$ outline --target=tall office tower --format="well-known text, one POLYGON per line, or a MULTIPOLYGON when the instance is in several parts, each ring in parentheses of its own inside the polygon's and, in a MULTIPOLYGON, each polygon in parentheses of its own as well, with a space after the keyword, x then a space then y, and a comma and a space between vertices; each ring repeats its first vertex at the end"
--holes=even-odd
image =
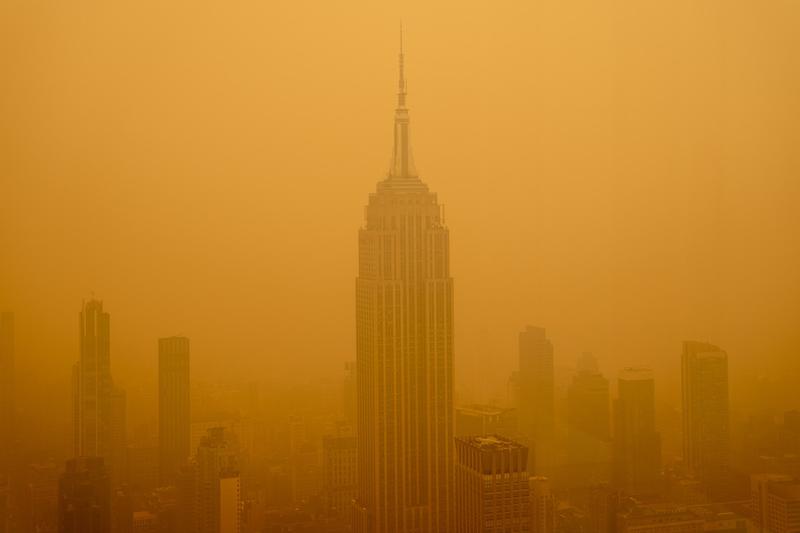
POLYGON ((591 482, 608 482, 611 459, 610 432, 610 405, 609 382, 599 371, 596 360, 589 354, 583 354, 567 393, 567 420, 568 432, 567 449, 570 466, 576 478, 591 482))
POLYGON ((12 453, 15 440, 14 424, 15 410, 15 384, 14 361, 15 353, 14 330, 14 315, 9 312, 2 312, 0 316, 0 436, 0 478, 9 474, 12 453))
POLYGON ((519 398, 519 420, 521 433, 537 442, 552 436, 554 425, 554 365, 553 344, 547 339, 544 328, 529 326, 519 334, 519 372, 518 376, 519 398))
POLYGON ((754 531, 758 533, 797 533, 800 529, 800 481, 787 475, 777 474, 759 474, 751 476, 751 517, 754 527, 754 531))
POLYGON ((111 529, 111 495, 109 478, 106 472, 103 457, 79 457, 67 461, 66 468, 59 481, 58 525, 60 533, 109 533, 111 529))
POLYGON ((568 428, 571 436, 586 437, 605 442, 610 436, 610 405, 609 382, 599 371, 593 357, 588 354, 584 354, 577 371, 568 390, 568 428))
POLYGON ((233 525, 240 524, 241 500, 237 453, 225 435, 224 428, 211 428, 201 442, 196 453, 197 469, 197 493, 198 499, 197 533, 234 533, 233 525))
POLYGON ((555 529, 555 518, 556 512, 555 503, 555 499, 552 493, 549 479, 545 477, 531 477, 529 479, 531 522, 530 532, 535 533, 553 533, 555 529))
POLYGON ((355 436, 328 436, 323 439, 322 450, 322 493, 323 505, 327 513, 337 516, 349 515, 352 510, 352 500, 356 497, 357 471, 357 453, 355 436))
POLYGON ((103 303, 94 299, 84 304, 80 316, 80 358, 73 370, 74 428, 74 453, 75 457, 84 456, 109 458, 111 453, 112 431, 112 405, 113 385, 110 366, 110 315, 103 311, 103 303))
POLYGON ((630 495, 650 494, 656 492, 661 464, 661 450, 660 437, 655 428, 655 391, 652 370, 641 368, 627 368, 621 372, 618 381, 618 397, 615 401, 614 418, 614 479, 616 487, 630 495))
POLYGON ((504 437, 496 436, 456 437, 455 533, 468 533, 501 532, 505 533, 526 532, 530 531, 530 502, 527 461, 528 448, 504 437))
POLYGON ((159 463, 160 479, 163 486, 173 484, 179 469, 188 459, 191 453, 190 446, 191 425, 190 416, 190 368, 189 339, 184 337, 159 338, 159 463))
POLYGON ((727 354, 719 348, 710 344, 686 340, 683 344, 682 364, 683 434, 684 459, 691 472, 712 490, 724 482, 728 469, 730 456, 729 425, 728 366, 727 354))
POLYGON ((444 532, 453 530, 453 390, 454 370, 453 327, 453 282, 450 276, 449 236, 437 198, 419 178, 414 167, 409 141, 409 119, 401 49, 399 91, 394 123, 394 147, 391 165, 386 179, 378 183, 376 193, 371 194, 365 212, 365 224, 359 232, 359 275, 356 282, 358 415, 357 430, 359 477, 355 516, 356 532, 444 532))

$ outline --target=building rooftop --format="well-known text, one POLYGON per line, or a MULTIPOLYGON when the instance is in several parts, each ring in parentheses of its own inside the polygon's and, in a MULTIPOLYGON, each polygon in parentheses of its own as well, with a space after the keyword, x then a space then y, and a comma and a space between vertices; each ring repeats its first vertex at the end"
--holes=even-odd
POLYGON ((487 435, 483 436, 478 436, 458 437, 456 438, 469 446, 484 451, 494 451, 527 448, 524 445, 505 437, 497 435, 487 435))
POLYGON ((637 380, 653 380, 653 373, 652 369, 644 367, 628 367, 619 372, 619 379, 622 380, 632 381, 637 380))
POLYGON ((784 481, 774 481, 769 484, 769 492, 774 495, 786 500, 800 501, 800 480, 786 480, 784 481))

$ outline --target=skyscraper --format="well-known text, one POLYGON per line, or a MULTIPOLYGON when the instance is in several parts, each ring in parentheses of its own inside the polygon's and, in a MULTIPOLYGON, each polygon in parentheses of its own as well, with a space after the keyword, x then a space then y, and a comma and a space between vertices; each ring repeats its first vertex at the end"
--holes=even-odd
POLYGON ((552 493, 549 479, 545 477, 531 477, 529 481, 531 516, 531 526, 530 530, 534 533, 553 533, 555 530, 555 522, 556 508, 554 495, 552 493))
POLYGON ((751 502, 753 529, 759 533, 797 533, 800 529, 800 480, 784 475, 762 474, 751 476, 751 489, 752 497, 751 502))
POLYGON ((13 442, 15 442, 14 422, 15 412, 15 379, 14 366, 15 350, 14 327, 14 315, 9 312, 2 312, 0 316, 0 436, 0 480, 9 473, 13 442))
POLYGON ((60 533, 109 533, 111 529, 111 494, 109 480, 102 457, 79 457, 67 461, 66 469, 59 482, 58 525, 60 533))
POLYGON ((584 354, 568 390, 568 423, 570 433, 588 436, 604 441, 610 437, 610 405, 609 382, 598 370, 596 361, 590 354, 584 354))
POLYGON ((453 529, 453 341, 453 284, 449 269, 449 236, 437 198, 419 178, 414 167, 409 140, 409 123, 401 46, 398 102, 394 122, 394 147, 389 173, 369 198, 364 225, 359 233, 359 274, 356 282, 358 419, 357 424, 358 460, 358 491, 355 516, 356 532, 445 532, 453 529))
POLYGON ((531 438, 539 444, 540 439, 546 439, 552 436, 554 425, 554 358, 553 345, 546 336, 545 329, 528 325, 519 335, 519 369, 518 380, 519 416, 520 432, 524 435, 531 438))
POLYGON ((327 436, 323 438, 322 451, 322 496, 324 509, 332 515, 345 516, 352 512, 352 500, 356 497, 357 469, 357 456, 356 439, 352 436, 327 436))
POLYGON ((641 368, 627 368, 620 373, 618 384, 618 397, 615 401, 614 410, 614 480, 617 487, 630 495, 647 494, 656 492, 661 462, 661 449, 660 438, 655 427, 655 390, 652 370, 641 368))
POLYGON ((173 483, 180 467, 187 461, 191 453, 190 446, 190 368, 189 339, 184 337, 159 338, 159 469, 161 483, 165 485, 173 483))
POLYGON ((573 465, 581 465, 581 475, 585 476, 590 472, 604 480, 609 478, 601 473, 606 473, 610 462, 610 403, 609 382, 598 370, 596 360, 589 354, 584 354, 578 366, 577 372, 574 376, 567 393, 568 414, 568 449, 570 461, 573 465))
POLYGON ((483 436, 457 437, 455 441, 456 453, 455 527, 453 531, 461 533, 505 532, 503 533, 530 532, 530 501, 527 463, 528 448, 502 436, 483 436))
POLYGON ((240 523, 241 501, 237 454, 230 441, 226 438, 224 428, 212 428, 202 440, 196 454, 197 468, 197 533, 235 533, 240 523))
POLYGON ((717 489, 726 476, 730 458, 729 427, 728 362, 727 354, 717 346, 695 341, 685 341, 683 345, 682 364, 683 434, 684 459, 690 471, 710 488, 717 489))
POLYGON ((74 436, 74 455, 79 456, 107 457, 110 449, 112 381, 110 367, 110 315, 103 311, 102 301, 91 300, 83 306, 80 316, 80 358, 74 369, 74 395, 75 403, 74 436))
POLYGON ((105 457, 105 467, 113 481, 121 481, 122 465, 119 461, 124 461, 125 452, 124 431, 125 395, 123 390, 114 387, 111 372, 110 347, 110 315, 103 310, 103 302, 96 300, 92 300, 83 305, 80 315, 80 358, 73 368, 73 401, 74 453, 76 457, 105 457))

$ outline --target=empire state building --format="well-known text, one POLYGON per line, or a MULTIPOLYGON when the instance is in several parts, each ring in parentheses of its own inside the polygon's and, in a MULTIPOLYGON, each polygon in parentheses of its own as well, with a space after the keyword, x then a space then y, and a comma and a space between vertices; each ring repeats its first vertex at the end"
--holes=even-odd
POLYGON ((401 45, 398 101, 395 113, 393 154, 388 174, 369 197, 364 225, 359 232, 359 270, 356 286, 357 340, 357 387, 358 489, 355 504, 355 531, 359 533, 453 531, 453 478, 454 474, 453 409, 454 356, 453 343, 453 282, 450 276, 449 235, 436 196, 416 174, 409 142, 409 122, 401 45))

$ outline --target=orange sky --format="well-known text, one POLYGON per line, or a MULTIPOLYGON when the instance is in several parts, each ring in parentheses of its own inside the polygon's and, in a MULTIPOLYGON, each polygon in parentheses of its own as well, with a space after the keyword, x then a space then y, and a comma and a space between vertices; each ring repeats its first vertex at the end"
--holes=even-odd
POLYGON ((284 1, 272 2, 66 2, 11 0, 0 4, 0 307, 17 312, 19 368, 34 383, 66 384, 77 353, 77 322, 81 301, 94 293, 111 313, 114 375, 123 382, 155 372, 156 337, 183 333, 192 339, 195 375, 297 380, 333 374, 354 355, 354 287, 357 235, 367 197, 386 171, 390 154, 399 19, 404 18, 412 140, 418 171, 447 207, 456 293, 456 361, 461 390, 495 394, 516 362, 516 334, 527 322, 548 328, 560 367, 572 365, 581 351, 592 350, 608 373, 630 363, 650 364, 666 375, 677 368, 681 339, 696 338, 717 343, 730 352, 732 372, 780 375, 799 370, 800 325, 800 3, 793 1, 558 1, 397 3, 284 1))

